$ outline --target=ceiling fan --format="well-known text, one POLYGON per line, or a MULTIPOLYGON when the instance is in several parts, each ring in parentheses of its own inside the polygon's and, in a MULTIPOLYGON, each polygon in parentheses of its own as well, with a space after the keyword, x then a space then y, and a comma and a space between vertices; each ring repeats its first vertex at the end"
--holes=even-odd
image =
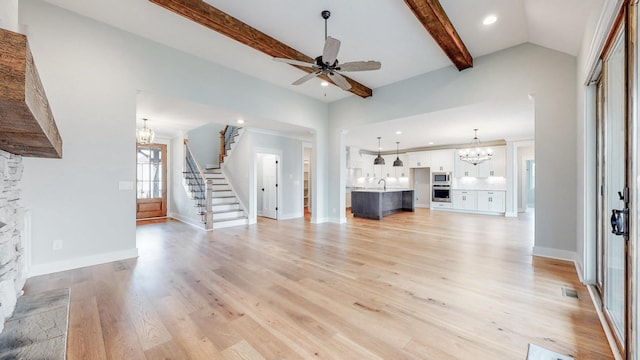
POLYGON ((315 58, 313 63, 283 58, 274 58, 275 61, 282 62, 294 65, 312 68, 314 71, 293 82, 292 85, 299 85, 321 74, 327 75, 336 85, 346 91, 351 90, 351 84, 339 72, 364 71, 377 70, 381 68, 381 63, 377 61, 356 61, 339 64, 337 57, 341 44, 339 40, 327 35, 327 20, 330 16, 330 11, 324 10, 321 15, 325 21, 325 42, 322 55, 315 58))

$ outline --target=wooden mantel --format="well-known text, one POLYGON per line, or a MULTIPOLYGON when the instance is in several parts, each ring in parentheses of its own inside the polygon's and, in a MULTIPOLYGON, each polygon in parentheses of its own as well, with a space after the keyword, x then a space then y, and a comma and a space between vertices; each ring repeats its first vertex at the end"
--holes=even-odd
POLYGON ((15 154, 29 157, 62 158, 62 140, 56 125, 40 79, 25 35, 9 31, 4 29, 0 29, 0 149, 15 154))

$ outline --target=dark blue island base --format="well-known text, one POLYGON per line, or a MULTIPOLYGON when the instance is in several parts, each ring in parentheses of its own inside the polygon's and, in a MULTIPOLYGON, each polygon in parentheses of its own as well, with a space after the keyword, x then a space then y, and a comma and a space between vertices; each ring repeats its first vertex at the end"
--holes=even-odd
POLYGON ((353 190, 351 194, 351 210, 354 217, 366 218, 380 220, 387 215, 402 211, 414 211, 414 190, 391 189, 386 191, 368 190, 353 190))

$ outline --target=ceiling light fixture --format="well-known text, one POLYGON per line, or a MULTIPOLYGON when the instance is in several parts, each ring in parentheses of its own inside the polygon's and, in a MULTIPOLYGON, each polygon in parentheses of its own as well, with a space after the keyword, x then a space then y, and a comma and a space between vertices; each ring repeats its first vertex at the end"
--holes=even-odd
POLYGON ((326 87, 330 84, 326 81, 322 81, 321 84, 322 87, 326 87))
POLYGON ((491 15, 486 16, 483 21, 483 24, 486 25, 490 25, 496 22, 497 21, 497 17, 495 15, 491 14, 491 15))
POLYGON ((154 134, 155 135, 153 130, 147 127, 147 119, 143 117, 144 124, 143 128, 140 128, 136 129, 136 135, 137 143, 142 144, 148 144, 153 143, 154 138, 154 134))
POLYGON ((399 159, 399 142, 396 142, 397 146, 397 157, 395 161, 393 163, 393 167, 403 167, 403 161, 399 159))
POLYGON ((245 121, 242 119, 238 119, 237 122, 239 124, 244 124, 245 121))
POLYGON ((474 165, 474 166, 491 159, 493 155, 491 149, 487 148, 482 148, 479 140, 477 134, 478 129, 474 129, 475 134, 473 139, 468 148, 464 149, 459 152, 459 156, 460 160, 474 165))
POLYGON ((385 161, 384 158, 381 157, 380 152, 380 143, 381 137, 377 137, 378 141, 378 152, 377 156, 374 160, 374 165, 385 165, 385 161))
POLYGON ((403 132, 399 130, 394 133, 397 135, 401 135, 402 133, 403 132))

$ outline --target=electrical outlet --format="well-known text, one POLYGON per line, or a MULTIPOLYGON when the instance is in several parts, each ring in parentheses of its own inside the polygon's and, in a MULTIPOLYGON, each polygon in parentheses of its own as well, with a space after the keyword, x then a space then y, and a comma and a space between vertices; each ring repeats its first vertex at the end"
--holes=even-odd
POLYGON ((53 250, 61 250, 63 247, 63 241, 61 240, 54 240, 53 243, 53 250))

